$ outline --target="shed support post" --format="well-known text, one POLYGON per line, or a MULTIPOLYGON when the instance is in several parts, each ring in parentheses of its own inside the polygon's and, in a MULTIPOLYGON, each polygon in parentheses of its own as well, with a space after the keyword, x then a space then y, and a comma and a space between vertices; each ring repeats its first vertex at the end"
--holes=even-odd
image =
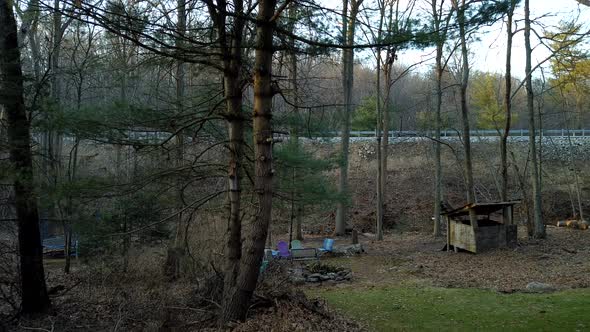
POLYGON ((445 216, 447 228, 447 252, 450 251, 450 242, 451 227, 450 218, 449 216, 445 216))
POLYGON ((479 246, 478 239, 478 230, 479 226, 478 225, 477 215, 474 209, 470 207, 469 212, 469 219, 471 222, 471 226, 473 231, 474 239, 474 253, 478 253, 477 252, 479 246))
POLYGON ((503 206, 502 217, 502 221, 504 225, 512 225, 513 223, 513 207, 512 205, 508 205, 504 207, 503 206))

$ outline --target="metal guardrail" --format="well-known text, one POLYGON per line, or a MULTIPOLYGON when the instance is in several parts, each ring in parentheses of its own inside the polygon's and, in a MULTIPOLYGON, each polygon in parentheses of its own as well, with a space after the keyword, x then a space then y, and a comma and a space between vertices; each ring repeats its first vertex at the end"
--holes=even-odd
MULTIPOLYGON (((162 142, 170 138, 172 133, 161 131, 127 131, 125 137, 120 138, 132 141, 139 141, 162 142)), ((573 130, 561 129, 546 129, 538 132, 536 136, 569 137, 590 137, 590 129, 577 129, 573 130)), ((402 137, 434 137, 434 131, 421 131, 411 130, 399 131, 393 130, 389 132, 389 138, 402 137)), ((504 130, 470 130, 471 137, 500 137, 504 130)), ((367 138, 376 137, 376 130, 369 131, 350 131, 350 137, 367 138)), ((510 131, 510 137, 528 137, 529 129, 514 129, 510 131)), ((462 133, 456 130, 441 130, 441 137, 460 137, 462 133)), ((340 131, 333 131, 320 134, 316 138, 337 138, 341 136, 340 131)), ((42 140, 42 133, 33 133, 33 139, 39 142, 42 140)), ((276 133, 275 137, 285 138, 289 137, 288 133, 276 133)), ((73 142, 75 138, 68 136, 64 136, 63 139, 68 142, 73 142)))
MULTIPOLYGON (((566 137, 590 137, 590 129, 578 129, 574 130, 560 129, 546 129, 537 132, 537 136, 543 136, 566 137)), ((434 131, 389 131, 389 137, 417 137, 426 136, 430 137, 434 136, 434 131)), ((469 134, 473 137, 500 137, 504 131, 490 130, 471 130, 469 134)), ((376 137, 376 131, 350 131, 350 137, 376 137)), ((514 129, 510 131, 510 136, 517 137, 524 137, 529 135, 529 129, 514 129)), ((461 132, 453 130, 441 130, 441 137, 457 137, 461 135, 461 132)), ((335 136, 340 136, 340 132, 330 132, 335 136)))

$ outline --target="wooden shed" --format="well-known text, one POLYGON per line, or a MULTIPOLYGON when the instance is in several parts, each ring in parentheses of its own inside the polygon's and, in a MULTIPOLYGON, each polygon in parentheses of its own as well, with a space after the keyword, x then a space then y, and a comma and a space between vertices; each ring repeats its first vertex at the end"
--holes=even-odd
POLYGON ((475 253, 496 248, 504 247, 517 242, 517 226, 513 224, 513 206, 520 202, 498 202, 496 203, 476 203, 468 204, 460 208, 440 213, 445 217, 447 225, 447 251, 452 248, 456 251, 463 249, 475 253), (474 214, 475 222, 472 226, 470 220, 470 214, 474 214))

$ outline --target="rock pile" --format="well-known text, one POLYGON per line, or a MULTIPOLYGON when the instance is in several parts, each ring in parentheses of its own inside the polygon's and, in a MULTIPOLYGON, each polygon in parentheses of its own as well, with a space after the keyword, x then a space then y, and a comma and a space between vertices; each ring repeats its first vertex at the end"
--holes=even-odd
MULTIPOLYGON (((566 137, 562 137, 544 136, 541 142, 540 150, 542 154, 542 158, 545 160, 570 162, 572 158, 577 161, 579 160, 586 161, 590 160, 590 136, 580 137, 572 137, 569 139, 566 137)), ((518 149, 525 154, 528 149, 528 137, 510 137, 510 144, 518 149)))
POLYGON ((346 268, 332 266, 327 264, 315 263, 316 264, 305 265, 295 268, 289 269, 290 281, 295 284, 312 283, 320 283, 324 282, 329 283, 343 282, 352 280, 353 275, 351 270, 346 268))
MULTIPOLYGON (((577 136, 568 138, 555 136, 543 136, 541 150, 543 159, 547 160, 562 161, 570 161, 572 154, 574 160, 590 161, 590 136, 577 136)), ((356 152, 362 160, 373 160, 376 156, 376 145, 374 138, 369 141, 355 142, 356 152)), ((408 148, 415 150, 418 143, 431 142, 430 139, 418 137, 411 141, 396 139, 389 140, 391 145, 406 144, 408 148)), ((512 136, 508 138, 511 145, 521 151, 526 153, 528 146, 528 137, 512 136)), ((497 144, 498 137, 475 137, 473 143, 497 144)), ((445 138, 444 140, 453 145, 461 146, 457 137, 445 138)))
POLYGON ((585 161, 590 160, 590 140, 586 137, 572 137, 571 141, 565 138, 546 137, 543 141, 542 150, 543 158, 547 160, 567 161, 569 162, 572 156, 574 160, 583 160, 585 161), (569 152, 571 147, 571 153, 569 152))
POLYGON ((313 283, 316 282, 333 281, 337 282, 342 281, 347 281, 352 279, 352 272, 348 271, 341 271, 336 273, 331 272, 324 274, 320 273, 316 273, 310 274, 305 277, 305 282, 313 283))

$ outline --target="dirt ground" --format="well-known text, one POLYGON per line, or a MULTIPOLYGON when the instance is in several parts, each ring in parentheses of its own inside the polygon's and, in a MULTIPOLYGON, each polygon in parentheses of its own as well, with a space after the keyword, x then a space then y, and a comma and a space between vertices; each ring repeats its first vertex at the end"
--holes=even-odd
MULTIPOLYGON (((529 240, 524 229, 520 229, 518 246, 476 254, 441 251, 445 243, 445 238, 434 239, 430 234, 432 206, 432 180, 428 144, 407 144, 392 146, 387 176, 389 185, 385 201, 385 240, 376 242, 373 236, 358 235, 365 250, 363 254, 346 257, 324 257, 322 263, 351 267, 354 281, 321 287, 366 287, 410 283, 451 288, 481 288, 507 292, 521 292, 530 281, 548 283, 559 289, 590 287, 590 230, 585 231, 547 226, 547 240, 529 240)), ((64 287, 51 296, 57 315, 35 320, 11 322, 10 330, 100 331, 135 330, 173 330, 192 331, 215 326, 214 316, 220 304, 211 302, 204 308, 198 290, 209 287, 199 277, 189 277, 174 281, 164 279, 160 270, 165 259, 164 248, 142 248, 137 257, 132 257, 129 271, 121 272, 119 258, 105 259, 104 263, 93 262, 89 265, 75 263, 72 275, 61 274, 62 261, 46 262, 49 288, 64 287)), ((249 320, 235 329, 239 331, 297 331, 320 330, 355 331, 363 328, 345 317, 337 316, 321 303, 294 302, 293 296, 277 297, 275 305, 253 309, 249 320)), ((375 169, 374 158, 361 158, 356 151, 351 154, 350 184, 353 189, 349 219, 354 228, 361 233, 374 231, 375 169)), ((311 215, 304 221, 305 247, 321 247, 323 239, 333 231, 334 210, 311 215)), ((459 206, 463 199, 461 174, 454 159, 446 157, 444 178, 447 198, 453 206, 459 206)), ((555 178, 554 191, 546 191, 548 223, 568 216, 567 194, 563 194, 561 178, 555 178)), ((486 165, 493 164, 481 156, 476 164, 478 194, 488 201, 494 200, 494 181, 486 165)), ((272 243, 288 239, 288 211, 283 211, 287 218, 275 218, 272 243)), ((336 245, 350 244, 350 237, 336 238, 336 245)), ((220 241, 213 237, 204 244, 212 248, 220 241)), ((203 254, 206 250, 196 246, 194 251, 203 254)), ((318 284, 308 284, 301 287, 318 287, 318 284)), ((477 150, 480 155, 486 155, 487 150, 477 150)), ((208 228, 206 234, 219 234, 208 228)))
POLYGON ((0 320, 0 331, 204 331, 232 331, 247 332, 270 331, 363 331, 358 323, 331 310, 324 301, 307 298, 304 293, 289 284, 287 274, 282 271, 283 264, 278 264, 266 271, 259 284, 245 322, 222 329, 218 329, 217 320, 220 303, 219 294, 222 281, 221 275, 213 275, 206 279, 197 276, 171 280, 164 277, 161 272, 163 261, 159 248, 146 249, 132 259, 126 272, 117 267, 122 263, 114 258, 103 263, 95 260, 89 264, 74 260, 71 274, 63 275, 63 259, 47 259, 45 265, 50 296, 54 311, 52 315, 13 318, 1 316, 5 320, 0 320))
MULTIPOLYGON (((445 244, 445 239, 434 239, 431 235, 418 232, 408 232, 400 234, 386 234, 384 241, 378 241, 366 236, 359 236, 359 240, 362 244, 366 252, 358 256, 322 259, 325 263, 352 267, 354 275, 353 284, 371 284, 400 283, 410 280, 425 282, 430 285, 443 287, 462 288, 466 287, 492 289, 502 292, 511 292, 523 290, 527 284, 534 281, 550 284, 559 289, 590 287, 590 261, 588 257, 590 250, 590 231, 552 227, 547 226, 547 240, 528 240, 524 228, 519 229, 518 246, 475 254, 464 252, 457 253, 441 251, 445 244)), ((322 239, 315 237, 303 242, 304 246, 321 246, 322 239)), ((350 239, 337 238, 336 245, 349 243, 350 239)))
MULTIPOLYGON (((359 240, 365 249, 364 253, 347 257, 323 257, 322 263, 351 267, 354 281, 329 285, 307 284, 302 288, 321 287, 370 287, 408 283, 427 286, 492 289, 501 292, 517 292, 523 290, 530 281, 548 283, 559 289, 590 287, 590 262, 587 258, 590 247, 590 231, 552 227, 548 226, 546 240, 528 240, 524 229, 519 229, 520 238, 517 246, 475 254, 464 252, 459 253, 442 251, 444 239, 435 239, 425 232, 387 232, 383 241, 375 241, 371 234, 359 235, 359 240)), ((210 288, 201 281, 187 279, 171 282, 162 279, 158 271, 160 262, 151 254, 152 260, 143 262, 135 261, 139 266, 125 273, 118 273, 108 266, 89 268, 76 264, 72 274, 65 276, 59 272, 61 262, 47 262, 49 288, 61 285, 66 287, 51 297, 56 309, 56 315, 34 320, 22 320, 7 328, 21 331, 37 329, 68 331, 83 330, 161 330, 178 330, 197 331, 206 327, 214 331, 213 311, 218 304, 202 308, 196 295, 200 287, 210 288)), ((339 314, 317 300, 308 300, 291 291, 272 296, 272 303, 251 310, 249 321, 235 327, 235 331, 333 331, 354 331, 363 330, 362 326, 339 314)), ((308 236, 303 243, 303 247, 321 247, 323 236, 308 236)), ((336 245, 350 244, 350 237, 336 238, 336 245)), ((280 282, 272 288, 280 290, 289 288, 280 282)), ((258 304, 268 302, 264 296, 257 299, 258 304)), ((286 239, 284 233, 277 241, 286 239)))

